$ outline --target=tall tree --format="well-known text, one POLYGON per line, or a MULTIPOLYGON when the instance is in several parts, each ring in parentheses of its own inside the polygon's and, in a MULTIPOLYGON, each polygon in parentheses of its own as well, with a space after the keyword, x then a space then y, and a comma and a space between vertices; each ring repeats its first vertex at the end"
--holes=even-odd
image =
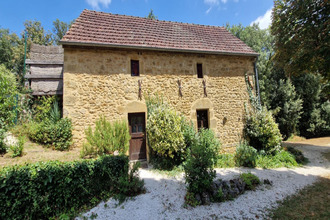
POLYGON ((74 21, 74 20, 68 23, 61 21, 58 19, 56 19, 53 23, 53 27, 52 31, 53 33, 52 38, 55 44, 58 45, 58 42, 62 39, 65 34, 69 29, 73 23, 74 21))
POLYGON ((275 60, 278 65, 284 68, 287 75, 294 75, 311 72, 314 73, 319 73, 330 81, 330 21, 329 17, 330 13, 330 2, 327 0, 275 0, 273 10, 271 31, 275 38, 275 60))
POLYGON ((11 34, 9 30, 10 29, 0 29, 0 65, 3 64, 5 65, 7 69, 12 70, 14 69, 15 63, 15 48, 18 44, 20 40, 18 36, 14 33, 11 34))
POLYGON ((154 9, 151 9, 147 17, 146 18, 154 20, 157 20, 158 18, 158 17, 154 15, 153 10, 154 9))
MULTIPOLYGON (((33 43, 41 45, 50 45, 54 42, 52 40, 52 36, 50 32, 45 30, 41 24, 41 22, 39 21, 33 21, 29 20, 24 23, 24 24, 28 39, 29 43, 33 42, 33 43)), ((24 33, 22 33, 22 37, 24 37, 24 33)))

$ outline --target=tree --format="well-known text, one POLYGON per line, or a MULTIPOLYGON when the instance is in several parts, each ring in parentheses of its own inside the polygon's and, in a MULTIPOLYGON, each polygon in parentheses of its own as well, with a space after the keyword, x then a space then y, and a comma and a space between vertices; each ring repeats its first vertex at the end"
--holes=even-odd
POLYGON ((279 125, 279 128, 284 139, 288 139, 291 135, 297 134, 299 120, 302 113, 302 101, 296 93, 295 88, 290 79, 280 79, 277 84, 277 89, 275 90, 276 94, 275 93, 274 98, 272 101, 272 106, 276 113, 275 116, 276 121, 279 125))
POLYGON ((319 73, 325 77, 328 81, 330 78, 330 43, 330 27, 329 23, 330 5, 329 0, 275 0, 274 5, 271 31, 275 38, 275 51, 276 51, 274 59, 277 65, 284 68, 287 75, 296 75, 304 73, 319 73))
POLYGON ((69 29, 73 23, 74 21, 74 20, 68 23, 61 21, 58 19, 56 19, 53 23, 53 27, 52 31, 53 33, 52 38, 55 44, 58 45, 59 41, 62 39, 65 34, 69 29))
POLYGON ((158 17, 154 15, 153 10, 151 9, 147 17, 146 16, 147 19, 156 20, 158 19, 158 17))
POLYGON ((14 55, 15 52, 14 47, 18 46, 19 38, 16 34, 10 34, 9 29, 0 29, 0 64, 4 64, 5 65, 7 69, 11 70, 14 68, 15 62, 14 58, 15 54, 14 55))
MULTIPOLYGON (((43 45, 50 45, 53 43, 51 33, 48 31, 47 33, 44 29, 40 21, 29 21, 31 20, 24 22, 25 30, 27 33, 28 41, 36 44, 43 45)), ((24 33, 23 32, 22 37, 24 37, 24 33)))

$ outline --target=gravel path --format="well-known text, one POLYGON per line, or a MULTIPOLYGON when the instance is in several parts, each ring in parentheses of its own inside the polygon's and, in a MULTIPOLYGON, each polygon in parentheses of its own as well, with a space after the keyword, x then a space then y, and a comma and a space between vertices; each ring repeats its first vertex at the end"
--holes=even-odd
POLYGON ((83 215, 89 217, 93 214, 97 214, 97 219, 258 219, 262 219, 266 217, 268 209, 276 206, 278 201, 282 200, 287 196, 295 193, 300 189, 315 182, 318 176, 330 174, 330 163, 323 158, 321 152, 330 152, 330 143, 323 146, 317 146, 307 145, 298 147, 311 162, 304 167, 292 169, 283 168, 266 170, 267 169, 247 169, 243 168, 223 169, 215 169, 219 178, 226 179, 230 179, 238 175, 243 172, 250 172, 262 179, 268 179, 273 181, 273 186, 261 186, 255 191, 248 191, 238 197, 234 200, 221 203, 214 203, 208 206, 202 206, 187 209, 183 207, 184 201, 184 197, 186 190, 183 175, 175 177, 170 177, 152 172, 147 169, 140 169, 140 177, 144 179, 147 192, 125 202, 120 205, 113 198, 104 203, 104 201, 83 215))

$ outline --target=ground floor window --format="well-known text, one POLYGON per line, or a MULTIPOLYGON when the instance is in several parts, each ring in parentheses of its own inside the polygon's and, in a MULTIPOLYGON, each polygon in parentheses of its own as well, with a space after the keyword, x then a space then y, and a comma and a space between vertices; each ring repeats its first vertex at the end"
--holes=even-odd
POLYGON ((202 128, 208 129, 209 128, 208 115, 208 110, 204 110, 206 109, 202 110, 197 110, 197 122, 198 130, 202 128))

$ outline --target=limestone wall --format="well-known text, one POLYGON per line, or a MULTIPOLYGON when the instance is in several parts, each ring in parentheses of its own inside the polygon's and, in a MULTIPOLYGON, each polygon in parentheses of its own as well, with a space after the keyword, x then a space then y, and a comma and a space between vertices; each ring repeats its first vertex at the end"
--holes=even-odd
POLYGON ((84 140, 84 131, 89 125, 93 125, 99 115, 104 115, 111 120, 123 118, 127 119, 127 113, 146 111, 144 100, 139 101, 138 94, 139 89, 138 80, 142 80, 142 93, 161 93, 171 105, 184 114, 196 124, 196 109, 209 109, 209 124, 223 144, 224 151, 233 151, 242 137, 244 105, 248 100, 244 74, 253 74, 253 64, 254 58, 239 56, 208 55, 165 52, 105 49, 93 49, 66 47, 64 51, 64 84, 63 107, 64 115, 72 119, 74 128, 74 141, 79 146, 84 140), (139 60, 140 64, 140 77, 132 77, 130 71, 130 59, 139 60), (197 78, 196 63, 203 63, 204 78, 206 82, 207 97, 204 98, 203 79, 197 78), (181 80, 182 88, 182 98, 179 94, 178 80, 181 80))

